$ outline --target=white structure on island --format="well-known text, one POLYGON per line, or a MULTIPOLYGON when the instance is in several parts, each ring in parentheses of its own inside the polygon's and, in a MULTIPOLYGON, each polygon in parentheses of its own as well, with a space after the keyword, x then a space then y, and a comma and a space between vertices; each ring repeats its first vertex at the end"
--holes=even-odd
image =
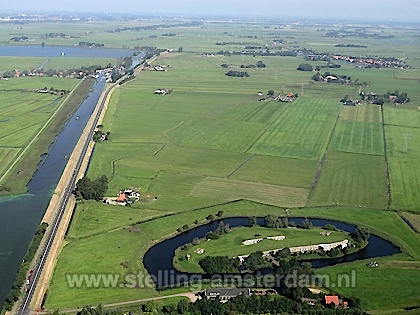
MULTIPOLYGON (((340 246, 343 248, 348 247, 349 243, 349 242, 346 238, 342 241, 325 244, 319 244, 291 247, 289 248, 291 253, 296 253, 298 252, 303 253, 308 251, 312 251, 321 250, 327 251, 340 246)), ((277 249, 268 251, 263 251, 263 256, 267 256, 270 254, 275 253, 283 249, 284 248, 279 248, 281 249, 277 249)), ((241 255, 236 257, 239 258, 241 263, 245 262, 243 261, 250 255, 241 255)))
POLYGON ((252 239, 243 241, 242 244, 243 245, 247 246, 250 245, 256 244, 263 240, 263 238, 260 238, 256 239, 252 239))
POLYGON ((285 239, 285 236, 281 236, 281 235, 279 236, 270 236, 266 238, 269 240, 271 240, 280 241, 285 239))

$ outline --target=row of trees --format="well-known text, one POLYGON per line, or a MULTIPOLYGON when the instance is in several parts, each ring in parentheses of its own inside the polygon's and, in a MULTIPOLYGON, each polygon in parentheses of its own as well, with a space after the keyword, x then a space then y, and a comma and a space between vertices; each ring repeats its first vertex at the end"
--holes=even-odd
POLYGON ((105 45, 101 43, 102 44, 91 42, 85 41, 81 41, 77 44, 80 46, 87 47, 102 47, 105 45))
POLYGON ((403 92, 404 93, 400 93, 397 89, 393 92, 389 91, 383 95, 379 95, 374 93, 370 93, 360 92, 360 97, 362 101, 368 101, 374 103, 372 104, 382 105, 385 103, 390 103, 391 101, 398 104, 401 104, 409 102, 410 100, 407 93, 403 92))
MULTIPOLYGON (((343 314, 350 315, 363 315, 367 314, 358 307, 354 307, 347 309, 329 307, 323 308, 319 302, 315 306, 310 306, 305 303, 299 301, 295 301, 279 295, 252 295, 250 296, 240 295, 224 303, 217 299, 199 299, 193 303, 189 303, 186 299, 182 299, 175 303, 171 303, 159 304, 154 301, 149 301, 141 306, 137 312, 127 312, 121 309, 104 309, 101 304, 96 307, 86 306, 81 310, 77 312, 77 315, 121 315, 125 314, 132 315, 140 313, 181 315, 183 314, 202 315, 219 315, 242 314, 302 314, 325 315, 339 315, 343 314)), ((354 305, 355 298, 349 298, 349 304, 354 305)), ((313 297, 319 300, 323 298, 322 294, 313 297)), ((60 315, 59 311, 55 311, 52 315, 60 315)))
POLYGON ((101 201, 104 196, 108 188, 108 178, 104 175, 103 175, 93 180, 85 176, 77 182, 76 188, 74 192, 77 199, 94 200, 101 201))
POLYGON ((219 237, 228 233, 231 231, 229 224, 225 224, 222 220, 221 222, 219 222, 218 226, 215 231, 211 231, 206 234, 206 238, 208 239, 212 239, 214 240, 219 238, 219 237))
POLYGON ((249 77, 249 76, 248 72, 244 71, 239 71, 231 70, 225 74, 228 76, 239 77, 249 77))

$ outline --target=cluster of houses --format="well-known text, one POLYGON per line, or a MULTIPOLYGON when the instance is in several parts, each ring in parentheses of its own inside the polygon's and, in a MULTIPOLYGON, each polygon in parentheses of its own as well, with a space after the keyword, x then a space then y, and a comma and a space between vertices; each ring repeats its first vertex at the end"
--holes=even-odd
POLYGON ((273 99, 276 100, 280 102, 292 102, 295 98, 294 94, 291 91, 289 94, 282 96, 284 95, 278 95, 278 96, 273 99))
MULTIPOLYGON (((228 288, 213 288, 205 289, 202 293, 203 296, 208 299, 218 299, 222 302, 226 302, 230 299, 240 296, 263 295, 277 294, 276 290, 258 290, 252 291, 248 288, 226 287, 228 288)), ((340 298, 336 295, 326 295, 322 301, 323 306, 327 306, 332 305, 336 308, 349 308, 348 302, 340 298)), ((317 299, 305 298, 300 299, 309 305, 315 305, 319 302, 317 299)))
MULTIPOLYGON (((342 299, 341 299, 336 295, 325 295, 325 296, 322 302, 323 302, 324 307, 325 306, 333 305, 335 309, 340 308, 345 308, 345 309, 349 308, 348 303, 348 302, 342 299)), ((311 306, 318 304, 318 300, 310 298, 302 298, 301 300, 311 306)))
POLYGON ((265 101, 271 99, 281 102, 291 102, 295 99, 295 95, 291 92, 285 95, 270 96, 265 98, 266 97, 262 97, 264 94, 262 92, 258 92, 257 95, 261 97, 259 100, 260 101, 265 101))
POLYGON ((320 61, 318 60, 327 61, 341 61, 351 63, 356 65, 360 67, 371 68, 398 68, 405 69, 410 67, 404 63, 405 62, 396 58, 390 57, 367 57, 346 55, 323 53, 318 53, 311 50, 307 50, 303 51, 297 51, 297 54, 305 57, 306 60, 313 61, 320 61))
POLYGON ((368 57, 357 57, 346 55, 333 55, 331 59, 345 61, 351 63, 362 65, 368 68, 408 68, 408 66, 402 61, 395 58, 368 57))
POLYGON ((104 203, 112 205, 116 205, 125 206, 128 204, 131 204, 140 199, 140 193, 131 189, 123 189, 121 190, 120 190, 117 196, 117 198, 108 198, 104 200, 104 203))

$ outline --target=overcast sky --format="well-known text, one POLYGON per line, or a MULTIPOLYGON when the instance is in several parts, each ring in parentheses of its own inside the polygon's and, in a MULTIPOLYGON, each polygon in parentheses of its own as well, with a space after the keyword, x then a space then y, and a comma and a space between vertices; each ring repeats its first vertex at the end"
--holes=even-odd
POLYGON ((360 19, 369 21, 370 19, 392 21, 420 21, 420 0, 152 0, 146 1, 140 0, 18 0, 0 0, 0 12, 52 12, 67 13, 71 12, 102 13, 121 13, 145 15, 155 14, 170 15, 200 15, 204 16, 213 15, 257 17, 262 16, 270 17, 289 18, 344 19, 349 20, 360 19))

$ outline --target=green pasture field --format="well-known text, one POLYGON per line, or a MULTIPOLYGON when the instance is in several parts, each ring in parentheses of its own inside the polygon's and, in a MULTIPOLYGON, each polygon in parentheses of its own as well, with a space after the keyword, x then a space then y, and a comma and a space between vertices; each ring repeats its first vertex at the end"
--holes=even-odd
POLYGON ((306 203, 307 193, 305 189, 299 188, 266 184, 253 182, 249 182, 211 177, 206 177, 192 189, 191 194, 193 196, 205 197, 211 194, 217 198, 221 198, 224 201, 233 201, 239 199, 246 199, 264 203, 287 207, 303 207, 306 203))
POLYGON ((105 67, 109 64, 113 65, 117 65, 118 59, 116 58, 94 58, 74 57, 70 57, 64 56, 66 57, 56 57, 44 58, 44 61, 48 58, 48 62, 44 65, 43 69, 46 70, 50 69, 59 70, 78 68, 84 67, 95 66, 100 66, 105 67))
POLYGON ((347 152, 380 155, 384 155, 384 146, 382 125, 378 123, 371 123, 339 120, 338 122, 332 138, 330 148, 331 150, 347 152))
POLYGON ((240 227, 232 229, 228 234, 221 236, 218 240, 204 241, 185 250, 180 251, 174 258, 174 262, 177 269, 186 272, 203 272, 198 262, 207 256, 227 256, 231 258, 243 255, 247 255, 257 251, 268 251, 300 246, 338 242, 349 238, 349 233, 332 231, 330 235, 326 236, 320 233, 326 230, 318 228, 313 228, 308 230, 302 229, 290 229, 286 228, 280 229, 275 229, 255 226, 253 227, 240 227), (250 245, 243 245, 242 241, 260 238, 265 238, 269 236, 285 236, 285 239, 280 241, 265 239, 256 244, 250 245), (199 249, 204 249, 204 253, 200 254, 195 251, 199 249), (186 254, 190 254, 191 260, 186 260, 186 254), (255 234, 261 234, 256 238, 255 234))
MULTIPOLYGON (((226 56, 214 54, 220 50, 241 51, 245 45, 267 46, 274 50, 294 46, 339 53, 394 56, 420 67, 415 30, 385 29, 383 34, 395 34, 397 39, 373 41, 361 38, 326 38, 318 26, 234 23, 216 22, 193 27, 164 28, 148 31, 107 33, 111 29, 164 23, 157 20, 101 23, 97 22, 70 25, 57 23, 24 25, 22 29, 0 29, 0 40, 7 40, 13 32, 29 33, 39 45, 47 28, 80 37, 76 39, 43 39, 47 44, 63 45, 85 40, 104 44, 109 47, 155 46, 161 48, 183 49, 183 53, 162 54, 153 64, 166 65, 165 72, 143 71, 138 78, 125 84, 114 92, 103 122, 103 131, 111 131, 110 141, 96 144, 88 175, 93 178, 104 174, 110 178, 107 196, 115 196, 119 189, 133 186, 139 189, 143 199, 126 208, 90 202, 78 206, 64 247, 54 273, 45 305, 49 310, 132 300, 160 295, 154 288, 135 289, 121 288, 88 288, 70 289, 65 277, 67 273, 104 273, 109 274, 146 273, 142 258, 149 247, 165 238, 177 235, 177 230, 186 224, 191 228, 207 222, 206 217, 224 211, 223 216, 263 216, 267 214, 329 218, 366 226, 371 232, 389 240, 401 248, 402 254, 381 258, 379 268, 367 268, 364 261, 324 268, 322 272, 334 274, 354 267, 362 279, 358 279, 361 288, 329 288, 341 294, 357 294, 366 310, 391 311, 419 304, 418 280, 414 272, 420 258, 420 236, 405 223, 396 211, 388 211, 386 172, 381 125, 382 121, 380 107, 375 105, 343 106, 339 101, 346 95, 353 99, 359 99, 359 85, 311 83, 312 72, 297 71, 298 64, 309 62, 300 57, 226 56), (264 94, 273 89, 276 94, 298 93, 298 99, 288 104, 272 101, 259 102, 258 91, 264 94), (308 196, 308 189, 314 181, 321 158, 327 151, 326 160, 314 189, 308 196), (249 71, 249 78, 226 77, 225 73, 230 70, 249 71), (339 43, 366 44, 368 48, 345 48, 333 47, 339 43), (241 65, 255 64, 259 59, 267 66, 263 69, 242 69, 241 65), (173 92, 167 96, 152 94, 157 88, 168 88, 173 92), (273 45, 272 39, 285 39, 283 45, 273 45), (403 288, 392 298, 389 293, 398 286, 403 288), (170 32, 178 33, 172 37, 162 35, 170 32), (233 42, 216 46, 216 42, 233 42), (225 63, 232 68, 221 68, 225 63), (340 152, 335 150, 365 153, 340 152)), ((324 69, 335 74, 351 76, 353 81, 369 83, 360 90, 382 94, 391 91, 407 92, 411 102, 400 106, 384 105, 387 147, 391 188, 391 208, 417 211, 419 196, 416 127, 415 110, 420 103, 417 69, 359 69, 343 61, 341 69, 324 69), (404 144, 400 133, 411 134, 407 154, 400 152, 404 144)), ((380 32, 382 28, 368 27, 368 33, 380 32)), ((325 65, 324 61, 311 61, 311 65, 325 65)))
POLYGON ((15 158, 19 153, 20 149, 19 148, 15 148, 1 147, 0 145, 0 161, 1 159, 0 174, 2 174, 6 171, 7 167, 13 162, 15 158))
POLYGON ((420 128, 416 128, 404 126, 397 126, 385 125, 385 132, 387 147, 387 153, 388 157, 393 157, 406 159, 407 158, 413 158, 420 157, 420 128))
POLYGON ((381 107, 377 105, 367 104, 366 105, 346 106, 342 106, 340 118, 342 120, 355 122, 376 123, 382 123, 381 107))
POLYGON ((420 164, 418 156, 410 157, 405 157, 400 156, 396 157, 388 157, 391 189, 391 208, 398 210, 407 210, 419 212, 420 210, 420 172, 419 170, 420 164))
POLYGON ((392 108, 388 107, 384 107, 384 114, 385 124, 388 125, 402 126, 411 127, 420 127, 420 111, 416 109, 411 110, 409 109, 392 108))
POLYGON ((259 155, 252 155, 249 159, 229 176, 229 178, 273 184, 287 186, 307 188, 310 188, 314 180, 317 168, 319 163, 317 161, 302 159, 283 158, 279 157, 259 155))
POLYGON ((91 236, 93 232, 97 234, 100 234, 116 228, 119 228, 160 216, 166 213, 164 212, 155 210, 141 209, 130 207, 125 207, 109 205, 94 201, 86 201, 82 204, 77 204, 77 208, 73 216, 70 229, 69 228, 68 239, 74 239, 83 238, 87 236, 91 236))
POLYGON ((21 77, 19 78, 11 78, 8 80, 0 80, 0 90, 27 90, 42 89, 45 87, 49 88, 52 87, 59 90, 66 90, 70 91, 79 83, 79 79, 66 78, 44 77, 21 77))
POLYGON ((25 57, 5 56, 1 56, 0 59, 0 74, 2 74, 7 71, 12 71, 16 69, 19 69, 20 71, 25 70, 29 70, 36 69, 42 64, 45 59, 46 58, 40 57, 25 57))
POLYGON ((385 164, 384 157, 378 156, 329 151, 327 155, 325 164, 321 173, 321 175, 308 203, 310 206, 317 205, 344 205, 367 208, 377 208, 382 209, 387 206, 386 192, 386 187, 385 164))
POLYGON ((249 122, 217 119, 217 120, 202 119, 204 120, 200 120, 190 121, 181 127, 174 130, 171 135, 176 145, 194 148, 200 148, 214 150, 224 150, 234 152, 246 152, 258 138, 258 136, 264 132, 266 128, 265 124, 249 122))
POLYGON ((337 101, 325 99, 312 99, 306 98, 299 98, 295 101, 291 103, 288 107, 276 120, 258 140, 248 152, 255 154, 267 155, 298 158, 304 158, 316 160, 321 158, 326 148, 332 131, 338 115, 339 105, 337 101))
MULTIPOLYGON (((70 81, 75 88, 77 83, 81 83, 77 87, 75 91, 70 97, 66 96, 56 104, 52 103, 56 97, 48 96, 50 94, 45 94, 25 92, 18 92, 21 98, 23 94, 25 97, 32 96, 30 101, 17 105, 16 109, 21 108, 20 115, 15 119, 9 119, 14 117, 6 117, 4 123, 11 122, 10 128, 14 128, 16 135, 12 133, 7 134, 2 140, 6 145, 10 146, 10 141, 19 141, 23 144, 28 143, 34 137, 40 126, 36 128, 30 125, 31 121, 38 116, 43 117, 45 123, 51 115, 54 110, 49 108, 58 107, 62 100, 66 102, 65 106, 61 108, 56 117, 47 127, 24 156, 9 174, 3 183, 9 192, 25 192, 27 184, 35 171, 41 155, 45 153, 54 138, 59 132, 71 113, 75 111, 93 85, 93 81, 88 79, 81 82, 77 80, 63 79, 61 82, 70 87, 70 81), (48 102, 46 102, 42 105, 34 103, 33 99, 39 97, 37 96, 46 98, 51 97, 48 102), (18 126, 17 121, 23 123, 18 126), (32 134, 28 131, 32 127, 32 134), (20 139, 16 136, 20 133, 20 139), (32 103, 33 108, 30 107, 32 103)), ((38 81, 37 78, 27 78, 30 84, 52 82, 50 81, 38 81)), ((23 81, 16 83, 17 86, 22 87, 26 78, 22 78, 23 81)), ((11 113, 15 114, 17 112, 13 109, 11 113)), ((4 107, 9 103, 3 103, 4 107)), ((4 96, 9 92, 1 94, 4 96)))
MULTIPOLYGON (((400 314, 405 314, 402 307, 417 306, 420 301, 418 293, 418 288, 420 284, 420 280, 417 276, 420 265, 416 262, 410 266, 410 264, 405 262, 402 266, 396 261, 388 261, 388 258, 375 258, 374 260, 380 265, 376 268, 370 268, 366 265, 370 260, 366 260, 342 264, 317 270, 317 275, 330 280, 330 284, 335 285, 333 290, 348 296, 355 294, 361 297, 361 304, 364 309, 376 314, 377 310, 389 310, 400 309, 400 314), (345 275, 355 275, 353 279, 349 276, 350 281, 342 281, 340 286, 340 279, 346 279, 345 275)), ((389 314, 385 311, 380 314, 389 314)))

